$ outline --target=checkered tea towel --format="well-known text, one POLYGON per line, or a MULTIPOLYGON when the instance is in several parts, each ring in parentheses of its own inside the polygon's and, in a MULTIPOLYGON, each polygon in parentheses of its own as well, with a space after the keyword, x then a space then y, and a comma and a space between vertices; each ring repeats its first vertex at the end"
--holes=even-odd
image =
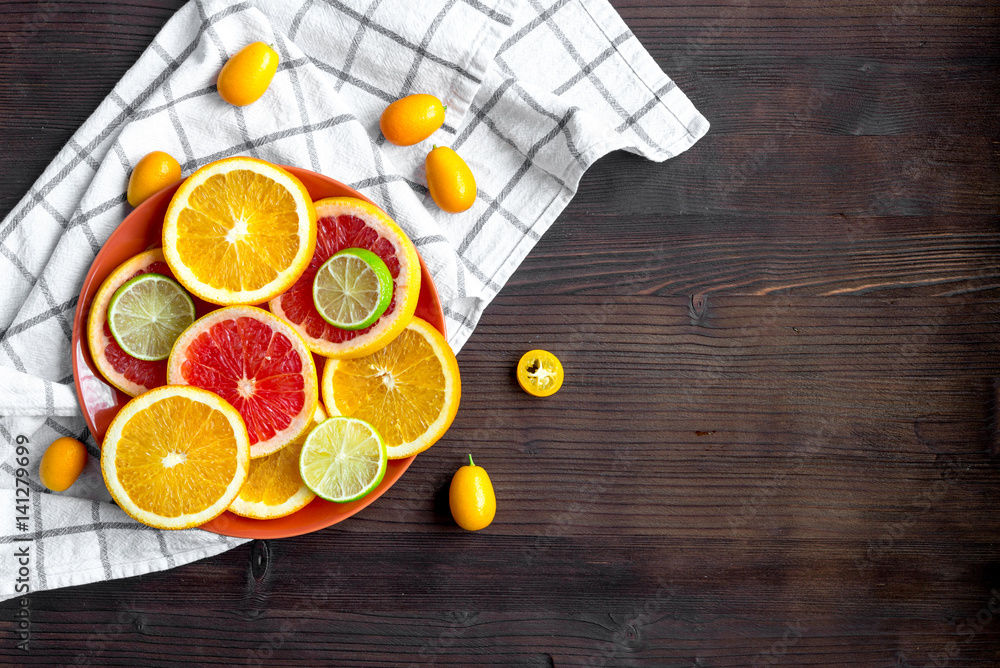
POLYGON ((193 0, 178 12, 0 226, 0 508, 0 600, 33 591, 143 574, 214 555, 244 542, 197 530, 164 532, 134 522, 110 502, 99 468, 99 450, 81 418, 73 382, 70 352, 71 324, 83 278, 104 241, 131 210, 123 195, 132 166, 149 151, 164 150, 180 160, 185 174, 226 156, 247 155, 322 172, 363 192, 393 216, 414 241, 432 273, 443 304, 451 344, 457 351, 469 337, 483 310, 573 196, 584 171, 601 156, 620 148, 660 162, 685 150, 707 132, 708 123, 652 59, 605 0, 193 0), (223 63, 244 45, 258 40, 274 45, 282 61, 267 94, 247 108, 231 107, 216 94, 214 81, 223 63), (471 209, 455 216, 441 212, 430 199, 421 166, 431 144, 449 145, 463 156, 476 176, 479 197, 471 209), (422 144, 405 148, 386 144, 377 129, 380 113, 389 102, 417 92, 433 93, 448 106, 444 127, 422 144), (81 478, 65 493, 48 493, 37 478, 40 459, 49 442, 65 434, 87 442, 91 457, 81 478))

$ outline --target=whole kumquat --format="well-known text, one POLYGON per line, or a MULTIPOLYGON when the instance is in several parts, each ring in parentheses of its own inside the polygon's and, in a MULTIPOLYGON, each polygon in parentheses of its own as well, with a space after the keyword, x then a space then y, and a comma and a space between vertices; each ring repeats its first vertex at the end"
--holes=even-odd
POLYGON ((450 213, 460 213, 470 208, 476 200, 477 188, 475 179, 470 169, 463 159, 451 148, 441 146, 433 149, 427 156, 425 160, 426 177, 431 196, 437 205, 443 210, 450 213))
POLYGON ((468 466, 463 466, 455 473, 449 489, 449 504, 453 517, 461 528, 471 531, 475 531, 485 528, 493 521, 496 511, 496 498, 491 481, 486 471, 482 467, 475 465, 470 454, 468 466))
POLYGON ((155 193, 181 180, 181 167, 177 160, 167 153, 160 151, 155 151, 146 155, 136 164, 128 181, 127 194, 127 200, 131 206, 136 207, 155 193))
POLYGON ((380 128, 384 136, 390 143, 400 146, 408 146, 416 144, 426 139, 443 125, 446 109, 437 97, 427 94, 414 94, 400 99, 392 103, 385 109, 380 118, 380 128))
POLYGON ((82 442, 70 437, 61 437, 53 442, 47 449, 42 458, 39 471, 40 480, 48 489, 58 492, 64 491, 73 485, 85 467, 88 457, 86 448, 82 442))
POLYGON ((248 45, 235 54, 225 63, 218 76, 217 89, 223 100, 235 106, 246 106, 256 101, 267 91, 276 72, 279 62, 279 54, 266 43, 258 41, 248 45))

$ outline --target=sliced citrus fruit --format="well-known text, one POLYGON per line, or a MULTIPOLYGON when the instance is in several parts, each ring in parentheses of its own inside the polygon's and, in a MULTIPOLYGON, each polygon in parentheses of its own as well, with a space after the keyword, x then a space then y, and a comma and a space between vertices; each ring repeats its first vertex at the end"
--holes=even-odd
POLYGON ((518 383, 525 392, 537 397, 548 397, 558 391, 562 385, 564 378, 564 371, 560 360, 550 352, 543 350, 531 350, 523 355, 519 361, 516 372, 518 383))
POLYGON ((166 359, 178 335, 195 320, 195 305, 190 296, 178 282, 161 274, 147 273, 131 278, 115 292, 108 307, 108 323, 115 340, 127 354, 138 359, 150 361, 166 359))
POLYGON ((326 420, 327 416, 322 407, 317 407, 311 427, 287 446, 272 454, 251 460, 248 477, 238 496, 229 507, 230 511, 238 515, 254 519, 274 519, 292 514, 312 501, 315 495, 303 482, 299 469, 300 456, 305 440, 312 428, 326 420))
POLYGON ((364 420, 342 417, 334 417, 325 421, 310 432, 302 449, 299 465, 301 478, 312 491, 325 500, 342 503, 358 500, 372 491, 381 481, 387 469, 387 457, 386 444, 373 426, 364 420))
POLYGON ((255 458, 274 453, 290 443, 310 426, 318 403, 317 374, 312 356, 299 335, 288 325, 263 309, 247 306, 234 306, 214 311, 196 321, 177 338, 168 361, 167 378, 171 385, 193 385, 216 393, 235 407, 246 423, 250 441, 250 457, 255 458))
POLYGON ((316 249, 308 266, 296 283, 284 293, 269 302, 270 310, 290 323, 302 335, 310 349, 323 356, 344 359, 362 357, 376 351, 398 336, 413 316, 420 290, 420 271, 419 260, 415 247, 396 223, 374 205, 355 198, 329 198, 315 202, 318 219, 316 249), (369 250, 383 260, 393 279, 393 294, 387 309, 373 325, 357 330, 348 330, 329 324, 316 309, 312 297, 313 282, 318 271, 329 258, 345 248, 360 248, 369 250))
POLYGON ((113 420, 102 444, 101 467, 107 487, 115 501, 128 515, 145 524, 162 529, 183 529, 200 525, 218 516, 229 506, 246 480, 249 463, 249 444, 246 428, 238 412, 217 395, 197 388, 181 386, 166 386, 149 391, 126 404, 113 420))
POLYGON ((385 439, 390 460, 404 458, 429 448, 445 433, 457 413, 461 392, 459 368, 453 352, 442 334, 424 320, 414 317, 401 334, 384 348, 364 358, 348 360, 327 360, 322 381, 323 399, 329 414, 356 417, 370 422, 385 439))
POLYGON ((392 276, 383 260, 369 250, 350 247, 335 254, 321 266, 314 279, 313 286, 313 300, 315 308, 328 323, 342 329, 355 330, 370 326, 385 312, 392 298, 393 286, 392 276))
POLYGON ((192 293, 211 303, 223 305, 262 303, 284 291, 297 280, 313 256, 316 234, 316 213, 306 189, 298 179, 280 167, 250 157, 232 157, 208 164, 195 172, 178 188, 166 212, 163 227, 164 254, 177 279, 192 293))
POLYGON ((128 355, 114 339, 107 321, 108 307, 116 291, 129 280, 146 273, 155 273, 167 276, 172 276, 161 249, 153 249, 134 256, 115 269, 107 278, 96 293, 90 307, 87 324, 87 338, 91 356, 98 370, 114 387, 131 396, 136 396, 148 390, 166 384, 166 361, 144 361, 128 355))

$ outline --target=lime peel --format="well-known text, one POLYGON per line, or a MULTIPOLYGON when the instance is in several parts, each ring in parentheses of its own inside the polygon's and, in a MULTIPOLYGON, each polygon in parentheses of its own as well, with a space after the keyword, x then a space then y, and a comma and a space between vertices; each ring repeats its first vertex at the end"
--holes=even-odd
POLYGON ((385 475, 388 461, 386 444, 381 436, 371 424, 361 419, 340 416, 329 418, 313 429, 304 443, 299 461, 300 474, 304 483, 318 496, 328 501, 339 503, 345 503, 361 499, 377 487, 385 475))
POLYGON ((184 288, 176 281, 162 274, 146 273, 132 278, 117 289, 108 305, 107 320, 113 337, 124 352, 137 359, 148 361, 162 360, 167 358, 176 339, 195 319, 196 314, 193 300, 184 288))
POLYGON ((358 330, 371 326, 385 313, 391 301, 394 285, 392 276, 384 261, 372 251, 360 248, 347 248, 331 256, 320 268, 315 275, 312 293, 314 306, 325 321, 336 327, 347 330, 358 330))

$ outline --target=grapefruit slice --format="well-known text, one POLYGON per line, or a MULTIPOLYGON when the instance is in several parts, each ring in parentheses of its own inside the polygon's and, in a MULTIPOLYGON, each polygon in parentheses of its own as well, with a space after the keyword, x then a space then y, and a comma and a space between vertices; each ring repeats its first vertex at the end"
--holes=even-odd
POLYGON ((179 282, 195 295, 209 302, 222 305, 263 303, 284 291, 296 281, 313 255, 316 232, 316 216, 312 201, 302 183, 286 170, 261 160, 241 156, 216 161, 197 170, 176 191, 165 214, 162 234, 165 257, 179 282))
POLYGON ((214 392, 233 405, 245 421, 249 435, 251 458, 257 458, 276 452, 290 443, 311 426, 318 402, 317 375, 312 356, 299 335, 286 323, 264 310, 248 306, 234 306, 214 311, 196 321, 179 336, 168 359, 167 380, 170 385, 191 385, 214 392))
POLYGON ((152 249, 134 256, 115 269, 99 288, 92 302, 87 323, 87 338, 91 356, 99 372, 115 387, 130 396, 135 396, 166 383, 167 360, 151 361, 139 360, 127 354, 114 339, 107 321, 108 307, 114 294, 123 284, 142 274, 154 273, 174 277, 160 249, 152 249))
POLYGON ((461 387, 459 368, 453 352, 441 333, 424 320, 414 317, 402 333, 385 347, 364 358, 345 360, 327 360, 322 379, 323 398, 329 415, 359 418, 372 424, 385 441, 389 460, 405 458, 423 451, 430 447, 444 434, 454 420, 460 403, 461 387))
POLYGON ((383 347, 398 336, 414 316, 420 289, 420 268, 416 248, 396 223, 374 205, 355 198, 343 197, 323 199, 315 203, 318 218, 316 247, 311 260, 299 279, 285 292, 269 302, 270 311, 290 323, 306 342, 310 349, 320 355, 340 359, 364 357, 383 347), (393 293, 390 303, 379 319, 369 326, 358 330, 341 329, 327 322, 316 309, 313 300, 313 283, 319 269, 336 253, 347 248, 367 249, 378 256, 388 268, 393 280, 393 293))
POLYGON ((133 518, 147 525, 163 529, 182 529, 200 525, 220 515, 238 494, 246 479, 249 466, 249 445, 246 428, 238 412, 218 396, 198 388, 166 386, 152 390, 126 404, 111 423, 102 445, 101 467, 108 490, 118 505, 133 518))

